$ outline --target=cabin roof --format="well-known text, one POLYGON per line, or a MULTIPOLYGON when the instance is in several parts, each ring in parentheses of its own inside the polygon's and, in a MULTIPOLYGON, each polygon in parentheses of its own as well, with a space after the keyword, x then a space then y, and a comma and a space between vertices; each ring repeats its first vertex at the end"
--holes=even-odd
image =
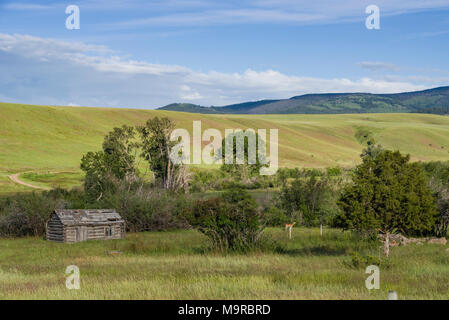
POLYGON ((120 223, 124 221, 119 214, 115 210, 111 209, 67 209, 63 210, 55 210, 54 213, 60 220, 62 224, 67 225, 76 225, 99 224, 103 224, 120 223))

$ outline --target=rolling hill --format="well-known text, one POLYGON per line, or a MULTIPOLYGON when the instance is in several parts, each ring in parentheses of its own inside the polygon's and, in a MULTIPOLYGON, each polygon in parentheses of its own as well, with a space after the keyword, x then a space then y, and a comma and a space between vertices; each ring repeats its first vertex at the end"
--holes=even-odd
POLYGON ((148 118, 156 116, 166 116, 174 120, 178 126, 192 131, 192 120, 202 120, 202 129, 213 128, 219 129, 223 135, 226 128, 255 128, 279 128, 279 165, 285 167, 326 167, 331 166, 352 167, 360 161, 359 156, 367 139, 372 137, 383 146, 411 154, 414 161, 449 160, 449 117, 436 115, 418 114, 362 114, 340 115, 233 115, 186 113, 158 110, 39 106, 4 103, 0 103, 0 192, 26 190, 26 187, 18 186, 8 179, 7 175, 20 172, 79 172, 79 163, 84 152, 100 150, 104 135, 115 126, 143 124, 148 118))
POLYGON ((248 102, 219 107, 206 107, 193 104, 180 103, 176 103, 160 108, 160 110, 216 114, 341 114, 364 113, 412 113, 449 114, 449 87, 441 87, 432 89, 421 91, 393 94, 344 93, 314 94, 310 94, 293 97, 289 99, 273 100, 263 100, 252 102, 248 102))

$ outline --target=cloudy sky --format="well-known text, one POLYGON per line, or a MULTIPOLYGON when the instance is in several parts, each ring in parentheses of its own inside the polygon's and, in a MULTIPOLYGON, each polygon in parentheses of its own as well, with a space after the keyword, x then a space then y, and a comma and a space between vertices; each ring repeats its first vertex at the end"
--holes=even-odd
POLYGON ((71 105, 121 107, 154 108, 174 102, 186 102, 204 105, 221 105, 259 99, 284 98, 307 93, 330 92, 356 92, 388 93, 418 90, 449 84, 449 0, 314 0, 174 0, 37 1, 0 1, 0 101, 50 105, 71 105), (380 30, 368 30, 365 26, 365 8, 373 3, 380 8, 380 30), (80 30, 68 30, 64 24, 68 16, 65 12, 67 5, 77 5, 80 10, 80 30))

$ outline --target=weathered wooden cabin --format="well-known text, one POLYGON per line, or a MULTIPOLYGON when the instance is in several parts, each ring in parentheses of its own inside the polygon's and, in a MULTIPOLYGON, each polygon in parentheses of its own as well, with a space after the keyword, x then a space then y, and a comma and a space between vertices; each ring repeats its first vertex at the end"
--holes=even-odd
POLYGON ((125 237, 125 222, 115 210, 97 209, 99 210, 55 210, 46 224, 46 239, 52 241, 74 243, 89 240, 97 240, 120 239, 125 237))

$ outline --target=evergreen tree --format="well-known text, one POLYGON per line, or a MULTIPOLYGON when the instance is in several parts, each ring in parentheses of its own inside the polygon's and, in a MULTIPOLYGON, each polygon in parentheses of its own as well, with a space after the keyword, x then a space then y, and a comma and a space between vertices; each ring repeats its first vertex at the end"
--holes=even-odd
POLYGON ((375 157, 363 157, 363 162, 356 168, 353 179, 353 183, 345 187, 341 197, 338 202, 341 212, 335 219, 335 226, 365 232, 380 232, 385 235, 384 252, 388 257, 389 249, 389 237, 391 233, 399 232, 405 235, 425 235, 431 232, 435 225, 437 213, 435 200, 426 182, 424 174, 420 166, 416 163, 409 163, 410 155, 402 156, 399 151, 394 152, 386 150, 381 152, 375 157))

